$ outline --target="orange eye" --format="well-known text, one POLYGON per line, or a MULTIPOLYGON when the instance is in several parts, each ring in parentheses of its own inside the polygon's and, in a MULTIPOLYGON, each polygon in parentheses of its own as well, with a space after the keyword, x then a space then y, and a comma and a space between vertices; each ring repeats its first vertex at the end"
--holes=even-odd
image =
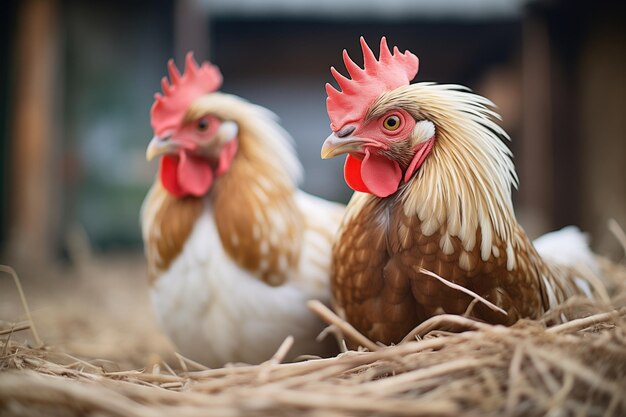
POLYGON ((207 130, 209 126, 209 121, 205 118, 203 118, 198 121, 197 128, 198 131, 203 132, 207 130))
POLYGON ((395 131, 400 127, 401 123, 401 118, 396 115, 391 115, 386 118, 383 122, 383 127, 388 130, 391 131, 395 131))

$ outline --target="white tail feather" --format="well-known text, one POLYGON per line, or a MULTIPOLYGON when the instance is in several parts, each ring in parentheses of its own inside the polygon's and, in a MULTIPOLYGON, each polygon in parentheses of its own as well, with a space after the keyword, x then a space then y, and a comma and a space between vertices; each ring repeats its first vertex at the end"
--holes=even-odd
MULTIPOLYGON (((534 240, 533 243, 536 249, 543 259, 551 263, 568 267, 574 267, 584 265, 590 269, 596 276, 599 275, 600 268, 589 247, 588 240, 588 236, 575 226, 567 226, 562 229, 548 233, 534 240)), ((575 283, 587 296, 592 297, 591 288, 587 280, 582 277, 575 277, 575 283)))

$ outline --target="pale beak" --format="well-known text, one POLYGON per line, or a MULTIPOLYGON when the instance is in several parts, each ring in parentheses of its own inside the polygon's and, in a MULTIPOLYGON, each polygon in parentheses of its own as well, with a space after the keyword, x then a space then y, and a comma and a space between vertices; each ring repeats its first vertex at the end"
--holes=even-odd
POLYGON ((371 144, 371 140, 359 137, 352 136, 340 137, 333 133, 324 141, 321 151, 321 155, 322 159, 328 159, 342 154, 351 153, 363 153, 363 146, 367 144, 371 144))
POLYGON ((147 148, 146 153, 146 158, 149 162, 156 157, 162 155, 175 152, 180 146, 172 140, 171 134, 164 137, 154 136, 151 140, 147 148))

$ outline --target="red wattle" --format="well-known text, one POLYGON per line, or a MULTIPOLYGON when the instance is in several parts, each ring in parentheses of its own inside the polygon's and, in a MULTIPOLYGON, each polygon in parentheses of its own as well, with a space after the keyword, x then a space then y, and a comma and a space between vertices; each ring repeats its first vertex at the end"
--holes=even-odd
POLYGON ((178 155, 166 155, 161 158, 160 169, 160 176, 161 182, 165 189, 171 194, 176 197, 182 197, 190 195, 198 197, 207 193, 212 185, 214 177, 213 170, 208 161, 204 158, 191 155, 184 151, 180 151, 178 155))
POLYGON ((178 176, 177 171, 179 160, 177 156, 164 155, 160 161, 160 179, 163 186, 168 192, 177 197, 181 197, 185 195, 183 190, 178 183, 178 176))
POLYGON ((213 171, 207 159, 190 154, 184 151, 180 152, 180 161, 178 167, 178 181, 181 188, 188 194, 198 197, 202 196, 208 192, 213 182, 214 176, 213 171))
POLYGON ((160 165, 160 176, 161 182, 164 187, 169 193, 176 197, 182 197, 190 195, 198 197, 205 195, 210 189, 215 178, 225 173, 230 167, 236 155, 238 148, 238 142, 235 138, 222 147, 216 166, 214 168, 208 159, 195 155, 191 152, 184 150, 179 151, 177 155, 165 155, 161 158, 160 165))
POLYGON ((402 171, 398 163, 384 156, 373 154, 366 150, 361 169, 361 176, 365 184, 372 194, 382 198, 386 197, 396 192, 402 178, 402 171))
POLYGON ((366 149, 365 154, 362 160, 355 156, 348 154, 344 167, 344 177, 347 183, 353 190, 361 192, 366 192, 382 198, 386 197, 396 192, 402 178, 402 172, 398 163, 385 157, 374 154, 366 149))
POLYGON ((344 178, 349 187, 355 191, 370 193, 369 189, 365 185, 361 176, 361 169, 362 161, 356 157, 348 154, 345 161, 344 168, 344 178))

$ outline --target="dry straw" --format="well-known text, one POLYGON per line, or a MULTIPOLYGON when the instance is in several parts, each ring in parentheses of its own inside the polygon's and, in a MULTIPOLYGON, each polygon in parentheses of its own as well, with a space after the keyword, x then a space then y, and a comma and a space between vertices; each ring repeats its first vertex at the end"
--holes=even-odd
POLYGON ((626 410, 626 269, 602 260, 607 290, 599 302, 574 297, 538 321, 523 320, 511 327, 488 325, 463 316, 441 315, 422 323, 397 346, 382 346, 370 341, 320 303, 311 302, 310 307, 330 325, 330 331, 363 348, 345 351, 337 357, 282 364, 294 340, 287 338, 271 359, 260 365, 233 364, 219 369, 210 369, 180 356, 178 364, 159 363, 144 370, 112 371, 105 361, 73 357, 52 347, 34 348, 13 340, 13 332, 33 328, 31 323, 0 331, 0 415, 33 416, 110 416, 139 417, 182 416, 434 416, 625 416, 626 410), (550 327, 546 325, 565 312, 577 311, 577 317, 565 323, 550 327))

